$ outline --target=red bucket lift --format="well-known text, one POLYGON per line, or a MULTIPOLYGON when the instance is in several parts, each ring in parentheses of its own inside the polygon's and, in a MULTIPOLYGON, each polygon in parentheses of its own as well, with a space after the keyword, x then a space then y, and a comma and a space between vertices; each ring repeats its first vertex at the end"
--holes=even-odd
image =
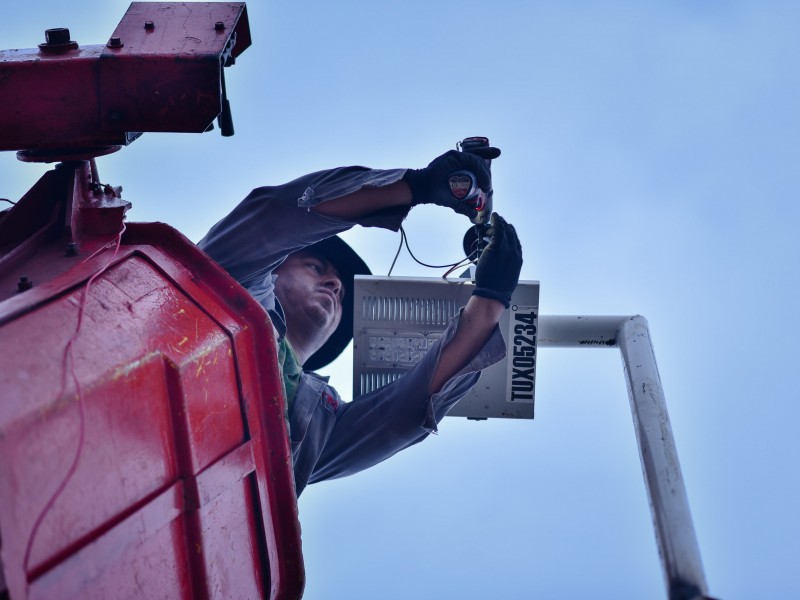
POLYGON ((0 377, 0 598, 299 598, 302 594, 304 575, 290 451, 272 327, 264 310, 225 272, 176 230, 160 223, 124 225, 125 203, 116 187, 101 183, 93 158, 119 149, 147 131, 203 132, 218 118, 223 134, 232 134, 222 72, 251 42, 244 3, 133 3, 105 45, 79 46, 64 29, 49 30, 39 49, 0 51, 0 150, 16 150, 21 160, 57 162, 12 209, 0 214, 0 345, 4 354, 0 377))

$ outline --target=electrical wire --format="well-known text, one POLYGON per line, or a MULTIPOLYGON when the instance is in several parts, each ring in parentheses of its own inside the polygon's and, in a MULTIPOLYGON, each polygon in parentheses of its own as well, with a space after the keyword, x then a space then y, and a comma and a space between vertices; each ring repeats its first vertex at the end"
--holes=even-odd
POLYGON ((460 267, 465 266, 473 262, 467 257, 458 263, 454 264, 451 268, 442 275, 442 278, 447 281, 448 276, 460 267))
POLYGON ((8 199, 4 198, 0 198, 0 202, 6 202, 12 205, 16 205, 17 203, 8 199))
POLYGON ((397 260, 403 247, 405 239, 405 235, 402 226, 400 228, 401 237, 400 235, 400 242, 389 270, 387 276, 391 276, 393 270, 397 260))
POLYGON ((442 265, 431 265, 423 262, 418 259, 413 253, 408 242, 408 238, 401 226, 401 233, 405 241, 405 244, 409 254, 415 262, 419 264, 428 268, 443 268, 454 267, 464 261, 462 259, 456 262, 442 265))
POLYGON ((401 225, 400 230, 401 238, 400 243, 391 265, 387 276, 391 276, 391 275, 404 244, 412 259, 423 267, 436 269, 443 268, 449 268, 449 270, 445 273, 444 278, 454 270, 459 267, 471 261, 469 257, 465 257, 465 258, 455 262, 442 265, 434 265, 428 264, 418 259, 414 254, 411 249, 408 241, 408 237, 403 227, 401 225))
POLYGON ((67 375, 67 368, 74 384, 78 401, 79 421, 78 445, 68 471, 35 520, 26 547, 23 563, 23 568, 27 573, 33 544, 44 519, 66 487, 77 470, 85 443, 85 436, 86 420, 83 393, 75 369, 75 362, 72 351, 81 329, 82 322, 92 283, 109 268, 116 258, 120 250, 121 242, 126 226, 123 221, 121 230, 113 241, 103 246, 83 261, 87 261, 109 248, 113 247, 113 252, 106 264, 95 272, 86 283, 79 306, 76 328, 65 346, 63 363, 64 367, 61 387, 58 398, 62 397, 66 393, 67 375))

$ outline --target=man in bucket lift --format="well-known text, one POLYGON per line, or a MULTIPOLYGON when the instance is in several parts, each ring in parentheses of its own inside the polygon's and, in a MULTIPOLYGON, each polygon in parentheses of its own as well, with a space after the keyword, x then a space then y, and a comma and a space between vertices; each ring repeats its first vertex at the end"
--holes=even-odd
POLYGON ((518 282, 522 261, 521 248, 514 228, 495 213, 491 216, 490 242, 478 261, 473 295, 421 361, 397 381, 351 402, 344 403, 325 378, 312 372, 336 359, 352 338, 353 275, 371 273, 362 259, 336 234, 356 225, 397 230, 411 208, 422 203, 436 204, 472 217, 476 209, 452 195, 448 179, 454 171, 467 170, 475 174, 479 187, 487 193, 492 189, 488 163, 472 153, 449 151, 422 169, 373 170, 362 167, 345 167, 309 174, 281 186, 256 188, 229 214, 212 228, 199 245, 249 291, 267 309, 279 339, 278 353, 286 397, 296 490, 298 497, 308 483, 349 475, 376 464, 427 437, 451 407, 476 384, 480 371, 505 357, 505 345, 497 324, 518 282))

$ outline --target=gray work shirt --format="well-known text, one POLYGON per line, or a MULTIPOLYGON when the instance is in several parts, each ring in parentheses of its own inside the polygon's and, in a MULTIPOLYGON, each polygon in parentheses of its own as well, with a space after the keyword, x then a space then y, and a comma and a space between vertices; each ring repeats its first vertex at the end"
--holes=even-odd
MULTIPOLYGON (((395 382, 350 402, 344 402, 326 378, 311 372, 303 372, 288 418, 297 496, 310 483, 352 474, 374 465, 436 432, 438 423, 452 406, 474 386, 481 370, 505 357, 505 344, 498 328, 467 366, 449 380, 436 395, 427 393, 441 350, 454 335, 458 322, 456 316, 443 335, 416 366, 395 382)), ((375 170, 362 167, 345 167, 309 174, 283 185, 255 189, 227 216, 214 226, 198 245, 232 275, 268 312, 279 338, 285 335, 286 328, 281 307, 274 294, 275 270, 289 254, 358 224, 397 230, 408 212, 408 206, 388 209, 352 221, 321 215, 308 209, 317 204, 347 195, 366 187, 383 187, 401 179, 406 170, 375 170)))

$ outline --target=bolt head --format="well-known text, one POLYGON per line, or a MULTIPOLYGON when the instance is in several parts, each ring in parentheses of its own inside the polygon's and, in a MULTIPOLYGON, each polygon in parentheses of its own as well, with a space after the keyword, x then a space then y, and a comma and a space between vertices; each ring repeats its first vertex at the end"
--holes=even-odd
POLYGON ((70 32, 68 28, 54 28, 45 30, 45 38, 47 44, 64 44, 70 42, 70 32))
POLYGON ((68 28, 53 28, 45 31, 46 42, 37 45, 41 52, 50 54, 65 53, 78 48, 78 42, 70 40, 70 33, 68 28))
POLYGON ((154 29, 154 22, 152 21, 146 21, 144 25, 145 30, 146 30, 150 31, 154 29))
POLYGON ((110 37, 107 47, 112 48, 119 48, 123 46, 124 45, 122 42, 121 37, 110 37))
POLYGON ((18 291, 20 292, 28 290, 32 288, 33 283, 28 277, 22 276, 18 282, 18 291))
POLYGON ((219 21, 215 23, 215 30, 218 31, 222 31, 225 29, 225 25, 223 22, 219 21))

